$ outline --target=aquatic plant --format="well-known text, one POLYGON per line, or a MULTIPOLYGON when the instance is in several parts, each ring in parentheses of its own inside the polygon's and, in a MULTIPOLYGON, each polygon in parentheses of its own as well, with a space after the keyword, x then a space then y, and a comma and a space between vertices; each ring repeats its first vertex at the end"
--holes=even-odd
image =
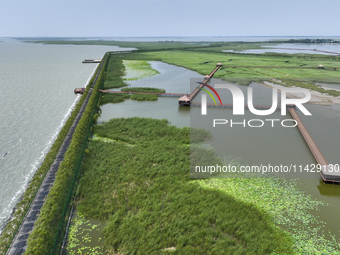
POLYGON ((92 240, 90 233, 93 231, 99 231, 99 224, 91 224, 91 222, 83 217, 80 213, 76 212, 76 216, 73 218, 68 234, 67 246, 67 250, 69 255, 84 254, 104 254, 102 247, 98 245, 94 246, 90 243, 93 241, 101 242, 101 238, 99 236, 99 240, 92 240))

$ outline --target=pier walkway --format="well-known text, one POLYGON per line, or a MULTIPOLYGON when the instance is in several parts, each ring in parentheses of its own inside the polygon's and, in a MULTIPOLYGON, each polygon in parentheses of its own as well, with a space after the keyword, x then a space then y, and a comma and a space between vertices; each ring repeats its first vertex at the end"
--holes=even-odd
POLYGON ((60 163, 64 160, 64 156, 71 142, 73 134, 85 110, 92 92, 93 87, 96 83, 105 61, 106 55, 102 62, 87 96, 72 125, 63 143, 60 148, 58 153, 52 165, 48 171, 31 205, 12 242, 6 254, 9 255, 21 255, 26 251, 27 247, 27 240, 30 234, 33 230, 34 224, 38 217, 41 209, 47 197, 52 186, 53 186, 60 163))
POLYGON ((295 109, 296 108, 288 108, 288 109, 290 113, 293 118, 298 124, 297 126, 305 140, 311 151, 318 164, 320 164, 322 167, 320 174, 324 182, 335 182, 340 183, 340 173, 339 171, 337 172, 333 170, 332 169, 325 158, 313 139, 310 134, 307 130, 302 121, 298 115, 295 109))
MULTIPOLYGON (((216 105, 211 103, 207 103, 207 107, 220 108, 233 108, 233 104, 228 104, 216 105)), ((256 109, 269 109, 273 106, 265 105, 254 105, 253 107, 256 109)), ((201 106, 201 103, 192 103, 189 105, 194 106, 201 106)), ((277 105, 276 110, 281 110, 281 107, 277 105)), ((248 105, 244 105, 245 109, 248 109, 248 105)), ((293 106, 287 105, 287 107, 291 107, 293 106)))
MULTIPOLYGON (((203 78, 205 78, 203 82, 203 83, 202 83, 191 93, 189 98, 191 103, 191 101, 192 101, 204 86, 204 83, 206 83, 211 79, 216 72, 222 65, 221 63, 217 63, 216 68, 208 75, 203 78)), ((180 99, 179 100, 180 102, 180 99)))
POLYGON ((144 92, 140 92, 124 91, 119 91, 103 90, 99 90, 100 92, 105 93, 112 93, 135 94, 152 94, 160 96, 177 97, 181 97, 185 95, 189 95, 186 93, 158 93, 144 92))

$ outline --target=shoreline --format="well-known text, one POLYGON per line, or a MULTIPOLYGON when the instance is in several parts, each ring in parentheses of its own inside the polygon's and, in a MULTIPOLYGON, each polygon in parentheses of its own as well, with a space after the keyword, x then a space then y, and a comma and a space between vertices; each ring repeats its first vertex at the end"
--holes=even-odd
MULTIPOLYGON (((334 104, 336 105, 340 105, 340 97, 335 97, 327 94, 312 90, 308 89, 311 93, 311 98, 309 102, 306 104, 326 105, 330 105, 334 104)), ((269 82, 265 81, 263 81, 263 85, 272 89, 273 88, 277 88, 280 92, 281 88, 287 88, 287 87, 269 82)), ((291 94, 293 93, 287 93, 287 95, 291 98, 297 98, 297 99, 306 97, 305 96, 305 94, 301 93, 297 93, 291 94)), ((325 90, 331 90, 340 91, 340 90, 331 88, 324 87, 322 86, 325 90)))

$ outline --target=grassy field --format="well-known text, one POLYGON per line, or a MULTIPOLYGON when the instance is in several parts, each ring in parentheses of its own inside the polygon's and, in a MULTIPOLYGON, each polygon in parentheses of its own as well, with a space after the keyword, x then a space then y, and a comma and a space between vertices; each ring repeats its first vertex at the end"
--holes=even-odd
POLYGON ((338 91, 330 90, 326 90, 314 85, 315 82, 328 83, 339 83, 340 79, 340 60, 336 58, 332 58, 320 59, 315 57, 309 58, 301 58, 287 56, 283 57, 260 55, 229 54, 225 53, 214 53, 186 51, 163 51, 159 52, 150 52, 130 54, 124 58, 135 59, 156 60, 179 66, 184 67, 197 72, 203 75, 209 74, 214 68, 217 62, 221 62, 224 66, 213 76, 227 81, 238 83, 242 85, 247 85, 254 81, 259 82, 267 81, 286 86, 296 86, 315 90, 323 93, 327 93, 336 96, 340 95, 338 91), (326 69, 318 69, 318 64, 323 64, 326 69))

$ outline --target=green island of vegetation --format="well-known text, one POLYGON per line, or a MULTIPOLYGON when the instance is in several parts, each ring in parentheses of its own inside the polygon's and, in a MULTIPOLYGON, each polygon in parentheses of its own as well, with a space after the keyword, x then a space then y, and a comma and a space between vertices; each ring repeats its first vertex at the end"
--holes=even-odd
POLYGON ((131 87, 127 88, 124 88, 120 91, 133 92, 137 92, 154 93, 165 93, 165 90, 163 89, 147 87, 131 87))
MULTIPOLYGON (((158 96, 155 94, 135 94, 129 95, 131 94, 115 93, 103 93, 101 96, 100 101, 101 105, 104 105, 108 103, 117 103, 125 101, 126 99, 130 99, 140 101, 154 101, 158 100, 158 96)), ((127 87, 129 88, 125 88, 121 89, 121 91, 132 92, 137 92, 144 93, 142 92, 149 93, 165 93, 165 90, 163 89, 144 87, 127 87)))
POLYGON ((125 67, 125 76, 123 77, 125 81, 129 81, 136 80, 143 78, 149 77, 160 73, 154 69, 151 68, 150 64, 146 61, 123 60, 123 64, 125 67))

